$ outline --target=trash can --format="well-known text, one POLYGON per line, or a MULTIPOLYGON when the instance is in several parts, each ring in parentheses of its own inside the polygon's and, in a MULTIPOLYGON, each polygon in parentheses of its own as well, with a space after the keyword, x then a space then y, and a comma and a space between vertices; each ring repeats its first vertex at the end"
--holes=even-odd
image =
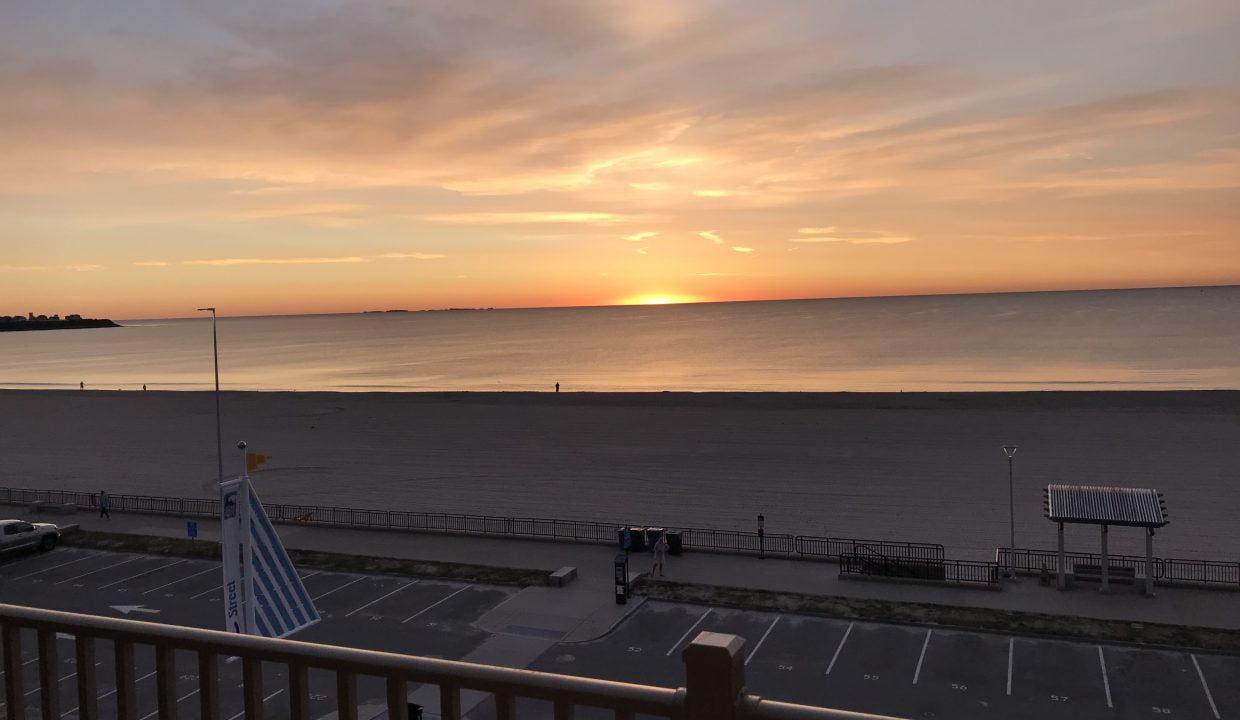
POLYGON ((408 720, 423 720, 423 706, 417 703, 407 702, 408 720))
POLYGON ((640 552, 646 550, 645 539, 645 528, 638 527, 629 528, 630 534, 630 546, 628 549, 634 552, 640 552))
POLYGON ((668 531, 666 534, 668 546, 668 552, 670 555, 677 556, 681 555, 683 550, 683 544, 682 533, 679 531, 668 531))
POLYGON ((618 549, 623 550, 628 549, 628 544, 626 536, 628 528, 621 527, 617 529, 618 549))
POLYGON ((645 530, 647 548, 652 552, 659 539, 665 532, 665 528, 649 527, 645 530))

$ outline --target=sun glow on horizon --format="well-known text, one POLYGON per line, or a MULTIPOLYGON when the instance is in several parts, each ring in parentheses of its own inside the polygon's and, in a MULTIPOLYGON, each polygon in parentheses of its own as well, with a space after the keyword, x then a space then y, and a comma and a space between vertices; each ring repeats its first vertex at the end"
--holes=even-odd
POLYGON ((701 298, 685 295, 665 293, 658 294, 649 294, 631 297, 620 301, 618 304, 625 305, 659 305, 680 304, 702 302, 701 298))

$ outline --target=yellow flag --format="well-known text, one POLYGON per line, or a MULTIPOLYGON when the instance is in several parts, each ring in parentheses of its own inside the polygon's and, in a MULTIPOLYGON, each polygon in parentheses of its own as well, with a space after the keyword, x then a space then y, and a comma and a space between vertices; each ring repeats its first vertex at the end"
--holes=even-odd
POLYGON ((270 460, 270 456, 251 452, 246 452, 246 461, 247 471, 254 471, 262 464, 270 460))

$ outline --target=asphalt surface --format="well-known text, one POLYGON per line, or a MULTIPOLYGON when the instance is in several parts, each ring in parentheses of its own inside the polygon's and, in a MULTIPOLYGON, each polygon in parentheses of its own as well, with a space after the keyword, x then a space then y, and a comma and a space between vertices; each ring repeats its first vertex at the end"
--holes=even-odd
MULTIPOLYGON (((674 687, 684 683, 680 651, 699 630, 732 633, 746 637, 746 683, 750 692, 781 700, 914 718, 1202 718, 1240 718, 1240 657, 1234 657, 832 619, 648 601, 603 638, 583 643, 557 643, 533 661, 530 669, 674 687)), ((0 560, 0 602, 209 628, 221 627, 220 564, 208 561, 65 548, 0 560)), ((295 639, 461 660, 493 636, 472 623, 518 590, 429 579, 302 570, 304 581, 324 621, 297 634, 295 639)), ((286 678, 281 667, 265 667, 264 687, 268 717, 287 717, 286 678)), ((72 641, 60 639, 62 718, 76 718, 72 641)), ((153 652, 145 648, 138 653, 139 717, 154 718, 153 652)), ((180 710, 184 717, 197 717, 195 661, 187 655, 178 658, 180 710)), ((221 665, 221 694, 225 718, 240 718, 240 662, 221 665)), ((311 672, 312 718, 332 717, 335 681, 326 673, 311 672)), ((114 712, 110 646, 105 641, 97 650, 100 701, 103 718, 114 712)), ((383 688, 377 679, 360 679, 361 717, 382 717, 383 688)), ((37 668, 34 636, 22 638, 27 687, 36 687, 37 668)), ((550 705, 522 700, 519 717, 551 717, 550 705)), ((468 714, 475 720, 494 718, 493 705, 485 701, 468 714)), ((37 690, 26 697, 28 712, 37 717, 40 699, 37 690)), ((587 720, 611 715, 582 707, 576 716, 587 720)))

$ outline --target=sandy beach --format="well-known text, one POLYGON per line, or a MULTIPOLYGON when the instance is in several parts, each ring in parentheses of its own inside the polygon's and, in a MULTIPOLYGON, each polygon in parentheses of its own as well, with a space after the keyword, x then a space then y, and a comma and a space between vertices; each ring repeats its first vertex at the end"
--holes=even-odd
MULTIPOLYGON (((225 474, 239 471, 238 439, 274 458, 253 477, 265 500, 327 505, 597 520, 658 525, 756 529, 756 514, 765 513, 768 531, 943 543, 950 557, 985 559, 1008 538, 1007 442, 1019 445, 1015 466, 1017 545, 1053 548, 1055 527, 1042 517, 1042 487, 1051 482, 1155 487, 1165 494, 1173 523, 1158 534, 1156 549, 1163 556, 1236 560, 1240 552, 1240 453, 1240 391, 1203 392, 804 394, 561 393, 223 393, 225 474)), ((6 486, 182 496, 212 496, 217 472, 213 394, 193 392, 19 391, 0 391, 0 483, 6 486)), ((1111 535, 1113 552, 1141 552, 1141 533, 1117 528, 1111 535)), ((1080 527, 1069 534, 1070 548, 1097 551, 1097 529, 1080 527)))

